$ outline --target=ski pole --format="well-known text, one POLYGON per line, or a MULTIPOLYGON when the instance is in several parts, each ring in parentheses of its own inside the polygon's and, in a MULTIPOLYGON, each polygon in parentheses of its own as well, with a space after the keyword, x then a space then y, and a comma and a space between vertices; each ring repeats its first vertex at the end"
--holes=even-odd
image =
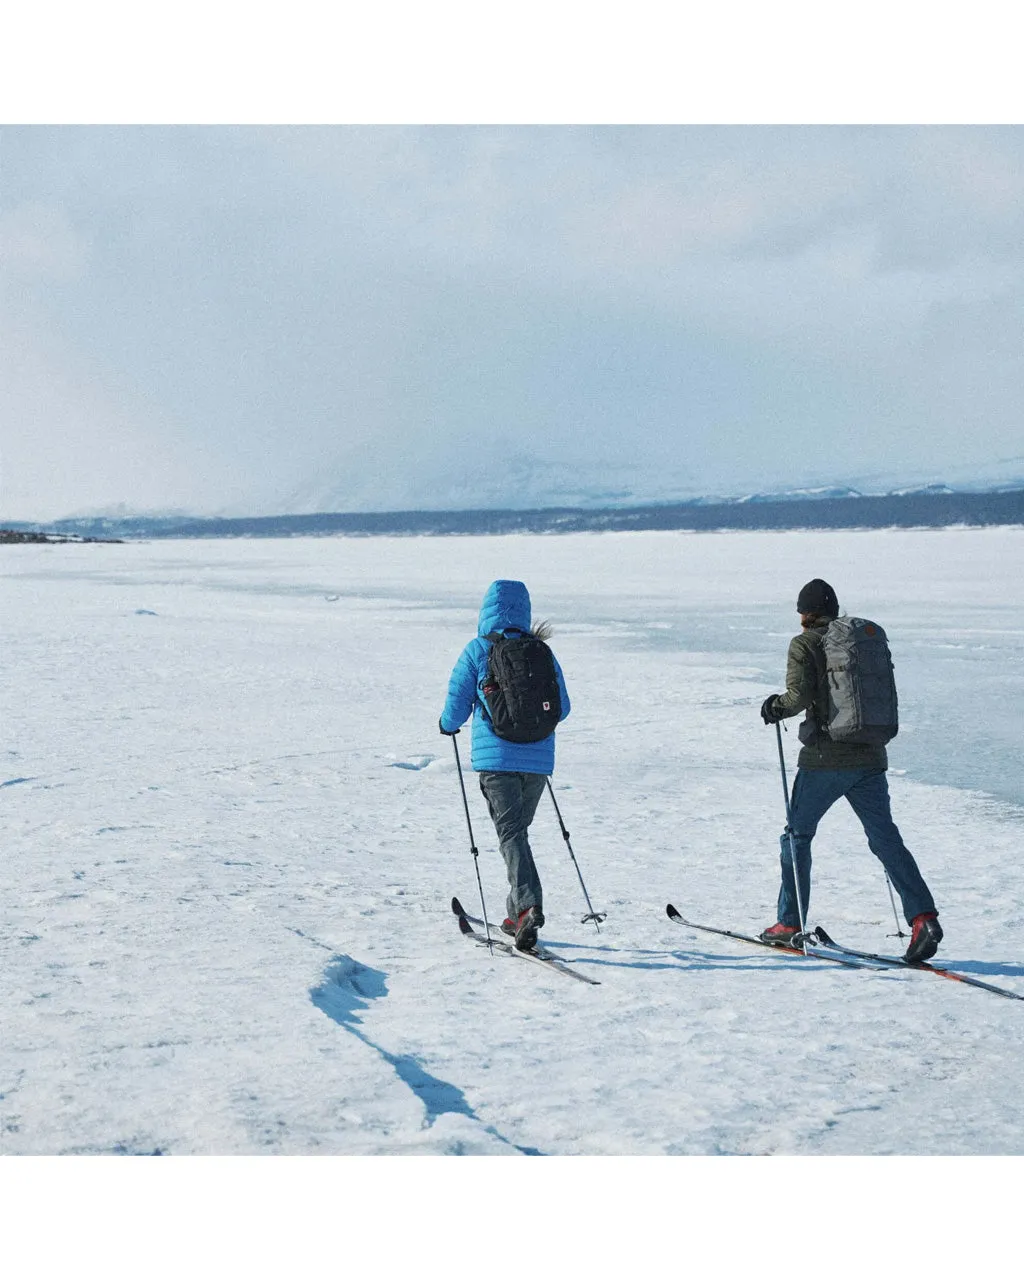
POLYGON ((489 949, 493 955, 493 946, 490 935, 489 926, 479 866, 479 857, 473 834, 459 751, 456 737, 453 733, 451 737, 453 745, 470 842, 470 848, 473 856, 481 903, 486 938, 489 949))
POLYGON ((888 872, 884 872, 896 924, 897 931, 895 935, 888 935, 902 939, 909 936, 902 931, 894 897, 893 888, 888 872))
POLYGON ((782 740, 780 720, 775 721, 787 823, 786 829, 789 845, 791 866, 800 922, 800 933, 801 949, 807 954, 806 924, 797 871, 795 839, 792 827, 792 814, 782 740))
POLYGON ((598 932, 600 932, 599 923, 607 918, 607 913, 599 913, 594 911, 576 858, 570 842, 570 833, 566 828, 554 794, 549 776, 546 780, 547 788, 553 803, 563 838, 577 873, 586 902, 588 913, 582 918, 581 923, 585 923, 592 920, 598 932))

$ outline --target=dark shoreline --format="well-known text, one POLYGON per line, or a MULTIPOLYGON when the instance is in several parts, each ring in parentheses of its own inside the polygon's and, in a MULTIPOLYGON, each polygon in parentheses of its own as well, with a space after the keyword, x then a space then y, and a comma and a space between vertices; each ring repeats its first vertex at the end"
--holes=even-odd
POLYGON ((88 536, 80 536, 72 534, 47 532, 35 529, 13 528, 0 528, 0 545, 11 544, 32 544, 63 545, 71 543, 123 543, 123 538, 88 536))

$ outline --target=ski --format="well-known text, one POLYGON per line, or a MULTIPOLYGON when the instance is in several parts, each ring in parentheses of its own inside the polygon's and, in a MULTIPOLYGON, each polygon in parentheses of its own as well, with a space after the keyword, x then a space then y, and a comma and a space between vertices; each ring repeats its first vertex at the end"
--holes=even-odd
POLYGON ((911 963, 900 957, 893 957, 861 951, 844 946, 836 942, 820 926, 814 931, 823 947, 832 948, 846 955, 885 964, 890 967, 929 972, 941 977, 985 990, 1005 998, 1024 1000, 1024 995, 968 975, 924 962, 911 963))
MULTIPOLYGON (((598 980, 577 971, 539 946, 526 951, 517 949, 510 939, 494 930, 491 935, 490 946, 510 955, 541 965, 546 968, 589 985, 600 985, 598 980)), ((486 928, 483 921, 466 913, 457 897, 452 897, 451 908, 458 920, 459 928, 463 936, 481 946, 489 946, 485 933, 477 931, 486 928)))
POLYGON ((669 918, 682 926, 755 945, 785 954, 817 958, 847 964, 851 967, 872 967, 878 969, 900 969, 929 972, 941 977, 975 987, 1009 999, 1024 1000, 1024 995, 968 975, 925 962, 911 963, 902 958, 853 949, 838 943, 820 926, 809 932, 808 939, 813 939, 806 953, 798 948, 768 943, 754 936, 694 923, 685 919, 670 903, 666 909, 669 918))
POLYGON ((853 968, 879 968, 884 966, 868 963, 868 957, 853 959, 831 954, 809 943, 806 951, 795 947, 767 942, 755 936, 695 923, 684 918, 672 904, 667 904, 666 913, 671 920, 681 926, 754 945, 773 952, 805 958, 821 959, 853 968))

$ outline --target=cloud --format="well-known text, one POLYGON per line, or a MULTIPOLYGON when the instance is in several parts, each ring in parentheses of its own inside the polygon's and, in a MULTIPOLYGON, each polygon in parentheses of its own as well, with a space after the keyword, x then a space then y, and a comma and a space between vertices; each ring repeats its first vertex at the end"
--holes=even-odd
POLYGON ((546 470, 552 492, 571 489, 574 464, 590 483, 694 491, 837 479, 885 465, 922 470, 1005 454, 1024 402, 1024 356, 1009 335, 1024 301, 1024 136, 1021 128, 489 127, 107 128, 4 128, 5 179, 0 208, 0 324, 12 338, 0 355, 6 398, 0 428, 6 475, 0 501, 78 508, 102 501, 264 511, 294 493, 350 493, 361 504, 435 505, 438 493, 491 493, 478 468, 489 455, 518 459, 507 486, 532 493, 546 470), (76 464, 61 482, 46 484, 40 458, 48 447, 76 464), (32 457, 25 448, 26 423, 41 441, 32 457))
POLYGON ((0 273, 8 280, 40 279, 47 281, 58 281, 71 279, 80 274, 87 260, 87 247, 61 209, 43 204, 23 204, 0 212, 0 273))
POLYGON ((196 479, 167 421, 155 421, 125 386, 112 385, 85 366, 74 353, 26 331, 24 322, 16 326, 0 322, 0 340, 4 351, 0 398, 0 515, 12 519, 50 519, 81 510, 102 510, 128 503, 136 509, 155 509, 187 505, 197 490, 196 479))

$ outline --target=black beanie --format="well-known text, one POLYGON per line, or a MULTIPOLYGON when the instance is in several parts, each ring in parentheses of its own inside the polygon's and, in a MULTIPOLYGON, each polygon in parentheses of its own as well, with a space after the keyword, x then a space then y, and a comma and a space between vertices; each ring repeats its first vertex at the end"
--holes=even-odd
POLYGON ((835 591, 826 581, 816 578, 807 583, 800 591, 797 602, 797 611, 802 614, 814 614, 824 617, 838 617, 839 607, 835 591))

